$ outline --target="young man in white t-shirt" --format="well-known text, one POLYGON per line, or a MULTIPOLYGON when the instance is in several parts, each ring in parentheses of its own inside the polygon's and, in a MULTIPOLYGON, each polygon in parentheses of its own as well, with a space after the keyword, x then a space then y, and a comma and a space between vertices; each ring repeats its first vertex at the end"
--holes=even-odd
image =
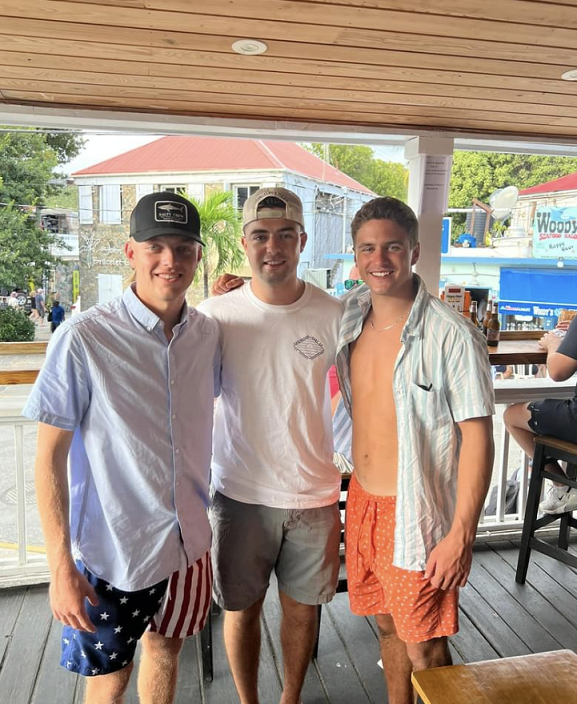
POLYGON ((243 209, 243 243, 253 274, 251 284, 204 302, 198 309, 219 322, 222 354, 222 386, 216 409, 212 477, 215 491, 211 516, 213 531, 214 594, 218 603, 226 610, 224 632, 226 649, 241 704, 258 704, 258 672, 260 641, 260 614, 273 568, 276 573, 282 610, 281 636, 285 677, 281 704, 299 704, 301 689, 316 637, 316 607, 333 599, 338 578, 341 522, 338 507, 340 476, 332 461, 332 432, 327 373, 334 361, 342 303, 296 277, 299 257, 306 243, 302 203, 294 193, 282 188, 265 188, 249 197, 243 209))

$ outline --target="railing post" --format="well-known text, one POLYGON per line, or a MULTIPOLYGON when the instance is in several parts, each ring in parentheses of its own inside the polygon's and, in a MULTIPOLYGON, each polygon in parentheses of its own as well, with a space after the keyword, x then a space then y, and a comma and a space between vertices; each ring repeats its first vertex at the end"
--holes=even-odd
POLYGON ((517 512, 519 521, 523 521, 526 507, 528 488, 529 462, 529 457, 523 452, 523 470, 521 474, 519 492, 517 496, 517 512))
POLYGON ((503 522, 505 517, 507 481, 510 439, 510 435, 505 426, 501 414, 502 431, 500 447, 500 461, 498 481, 496 513, 496 518, 497 522, 503 522))
POLYGON ((24 468, 24 459, 23 428, 22 424, 14 424, 15 453, 16 481, 17 511, 18 547, 18 564, 22 566, 26 565, 27 561, 26 508, 26 498, 24 468))

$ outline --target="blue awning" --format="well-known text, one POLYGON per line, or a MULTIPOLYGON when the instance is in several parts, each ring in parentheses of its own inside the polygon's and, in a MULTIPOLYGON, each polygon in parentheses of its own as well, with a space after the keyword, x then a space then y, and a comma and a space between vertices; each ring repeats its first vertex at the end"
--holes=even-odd
POLYGON ((557 317, 562 309, 577 309, 577 271, 549 270, 503 269, 500 272, 500 289, 499 310, 500 314, 519 315, 529 315, 537 317, 557 317))

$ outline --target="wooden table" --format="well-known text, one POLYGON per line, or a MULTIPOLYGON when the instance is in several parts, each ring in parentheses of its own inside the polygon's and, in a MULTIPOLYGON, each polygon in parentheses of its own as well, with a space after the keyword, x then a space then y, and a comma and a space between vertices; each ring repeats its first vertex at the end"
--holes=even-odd
POLYGON ((412 681, 415 689, 425 704, 577 704, 577 655, 568 649, 551 652, 455 666, 430 669, 412 673, 412 681))
POLYGON ((547 351, 540 347, 537 340, 509 340, 505 339, 500 341, 497 347, 487 347, 491 365, 506 365, 545 364, 547 357, 547 351))

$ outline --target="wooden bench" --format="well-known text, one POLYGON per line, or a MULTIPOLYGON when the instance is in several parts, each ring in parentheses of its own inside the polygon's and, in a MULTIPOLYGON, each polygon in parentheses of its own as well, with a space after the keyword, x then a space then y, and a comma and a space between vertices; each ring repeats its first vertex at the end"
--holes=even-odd
POLYGON ((413 673, 412 681, 416 691, 425 704, 557 704, 577 704, 577 655, 568 649, 550 652, 454 666, 434 668, 413 673))

